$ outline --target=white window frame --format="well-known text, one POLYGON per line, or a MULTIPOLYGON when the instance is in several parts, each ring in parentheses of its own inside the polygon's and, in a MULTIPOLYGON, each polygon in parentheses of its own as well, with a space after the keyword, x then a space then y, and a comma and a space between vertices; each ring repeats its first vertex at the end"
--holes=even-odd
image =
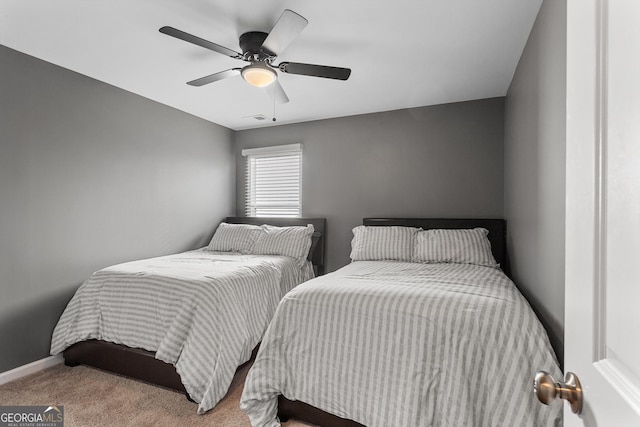
POLYGON ((265 147, 246 149, 242 150, 242 156, 246 157, 245 168, 245 215, 252 217, 302 217, 302 157, 303 145, 298 143, 285 145, 265 147), (297 200, 284 202, 271 202, 267 201, 262 203, 256 200, 257 191, 256 186, 255 168, 259 166, 261 159, 271 159, 276 160, 281 157, 283 161, 290 161, 292 166, 297 162, 292 156, 297 156, 298 173, 296 181, 292 181, 292 187, 298 189, 297 200))

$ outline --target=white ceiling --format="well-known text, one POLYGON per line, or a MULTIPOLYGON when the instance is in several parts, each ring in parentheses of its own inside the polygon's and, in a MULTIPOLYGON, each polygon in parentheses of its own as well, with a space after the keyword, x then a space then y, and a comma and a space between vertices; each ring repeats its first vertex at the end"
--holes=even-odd
POLYGON ((500 96, 505 95, 542 0, 272 0, 0 0, 0 44, 121 88, 235 130, 274 125, 272 121, 260 121, 245 117, 261 114, 272 118, 274 106, 265 89, 252 88, 238 76, 201 87, 187 86, 186 81, 247 64, 160 33, 158 28, 168 25, 237 51, 239 35, 247 31, 269 31, 285 8, 291 9, 308 19, 309 24, 275 62, 290 61, 352 68, 349 81, 342 81, 279 73, 279 80, 291 101, 275 106, 276 124, 288 123, 500 96))

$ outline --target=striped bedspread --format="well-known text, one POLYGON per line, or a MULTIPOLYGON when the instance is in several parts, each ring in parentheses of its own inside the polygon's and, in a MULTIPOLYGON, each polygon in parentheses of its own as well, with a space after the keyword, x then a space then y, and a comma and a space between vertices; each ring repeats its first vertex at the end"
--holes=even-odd
POLYGON ((292 400, 299 400, 338 416, 356 421, 370 427, 409 426, 532 427, 561 425, 562 405, 546 406, 537 401, 532 391, 532 380, 537 370, 546 370, 557 378, 562 376, 545 332, 529 305, 510 280, 497 268, 458 264, 425 264, 379 261, 359 261, 298 286, 283 298, 267 331, 256 359, 248 375, 241 400, 241 409, 249 415, 253 427, 277 426, 277 394, 292 400))
POLYGON ((173 255, 119 264, 97 271, 79 288, 61 316, 52 336, 51 354, 56 355, 74 343, 90 339, 97 339, 156 352, 156 358, 174 365, 189 395, 199 403, 198 414, 212 409, 226 393, 237 367, 249 359, 253 348, 260 342, 280 299, 298 283, 313 277, 311 265, 307 264, 301 269, 297 261, 291 257, 245 255, 197 250, 173 255))

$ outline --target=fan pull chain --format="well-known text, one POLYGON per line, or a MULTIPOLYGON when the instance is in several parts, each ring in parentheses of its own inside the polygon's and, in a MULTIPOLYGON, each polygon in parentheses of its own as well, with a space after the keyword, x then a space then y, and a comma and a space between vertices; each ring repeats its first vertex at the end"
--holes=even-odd
POLYGON ((276 82, 275 82, 272 84, 273 88, 273 110, 272 121, 275 122, 276 120, 276 82))

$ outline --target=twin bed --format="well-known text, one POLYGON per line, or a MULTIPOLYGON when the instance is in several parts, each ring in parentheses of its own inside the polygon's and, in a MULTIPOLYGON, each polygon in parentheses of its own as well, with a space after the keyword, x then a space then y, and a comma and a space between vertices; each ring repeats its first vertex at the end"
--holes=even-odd
MULTIPOLYGON (((205 336, 197 333, 180 354, 167 354, 163 348, 148 348, 142 354, 154 364, 153 368, 134 369, 137 377, 178 389, 183 383, 189 396, 200 403, 199 412, 208 410, 226 393, 225 382, 240 364, 245 363, 261 339, 261 344, 246 380, 240 405, 254 426, 275 426, 289 417, 323 426, 387 426, 391 425, 432 426, 552 426, 561 422, 561 406, 543 406, 536 401, 530 382, 538 369, 562 376, 544 330, 525 300, 505 274, 508 270, 505 248, 505 224, 503 220, 406 219, 365 219, 362 226, 354 228, 351 258, 355 261, 335 272, 300 283, 275 286, 283 293, 270 299, 259 292, 258 298, 273 316, 255 328, 246 328, 256 314, 241 315, 240 327, 228 321, 233 312, 203 321, 209 328, 221 324, 213 334, 237 335, 238 331, 255 330, 234 359, 219 347, 239 347, 216 339, 209 345, 205 336), (190 345, 201 347, 219 371, 220 359, 231 359, 223 381, 210 374, 202 393, 188 381, 192 360, 182 360, 190 345), (157 365, 169 373, 158 376, 172 379, 168 383, 139 373, 149 370, 157 377, 157 365)), ((98 343, 84 340, 64 351, 67 363, 88 363, 76 348, 98 343)), ((312 255, 321 274, 324 256, 323 237, 312 255)), ((117 346, 115 351, 133 355, 124 365, 140 357, 140 351, 117 346)), ((265 222, 260 218, 226 219, 234 221, 265 222)), ((236 296, 236 301, 251 301, 249 293, 236 296)), ((324 233, 324 221, 314 228, 324 233)), ((66 341, 55 350, 70 344, 66 341)), ((307 218, 297 224, 308 224, 307 218)))
POLYGON ((561 406, 542 406, 534 397, 531 383, 536 371, 542 369, 561 375, 546 334, 527 302, 499 266, 508 266, 505 254, 505 224, 503 220, 365 219, 362 226, 355 229, 351 255, 352 263, 334 272, 299 285, 282 299, 271 322, 245 383, 240 406, 255 426, 271 427, 290 417, 319 425, 340 427, 347 426, 554 426, 561 422, 561 406))
POLYGON ((51 349, 52 355, 64 351, 65 364, 69 365, 86 364, 186 392, 188 397, 198 403, 198 412, 203 413, 213 408, 226 393, 237 368, 248 361, 259 343, 280 299, 296 285, 313 277, 324 270, 324 244, 325 218, 268 219, 230 217, 221 224, 208 247, 199 250, 116 265, 95 272, 78 290, 63 313, 53 333, 51 349))

